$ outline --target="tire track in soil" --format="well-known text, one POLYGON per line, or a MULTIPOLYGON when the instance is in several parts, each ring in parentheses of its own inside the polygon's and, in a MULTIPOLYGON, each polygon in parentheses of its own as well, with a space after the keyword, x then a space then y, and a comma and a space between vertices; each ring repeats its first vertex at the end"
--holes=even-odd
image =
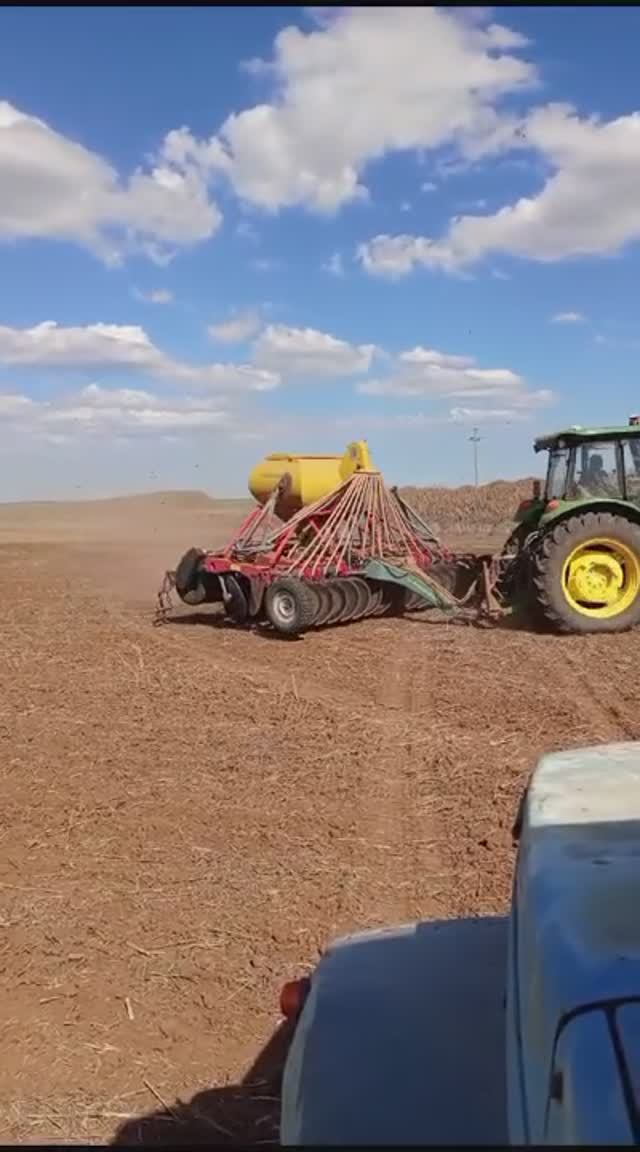
POLYGON ((435 836, 431 815, 426 815, 422 797, 424 787, 425 749, 431 741, 420 737, 421 729, 414 662, 404 648, 396 645, 387 664, 382 663, 381 679, 375 691, 373 706, 398 715, 398 724, 387 726, 383 753, 377 779, 368 781, 362 796, 362 817, 375 859, 375 844, 385 853, 378 870, 384 878, 384 894, 377 906, 387 922, 428 917, 433 910, 424 899, 425 889, 440 870, 440 862, 434 848, 435 836))
MULTIPOLYGON (((581 638, 584 645, 582 653, 578 647, 580 639, 566 642, 565 658, 572 671, 571 678, 563 666, 562 671, 568 688, 570 679, 573 686, 578 685, 581 696, 588 702, 588 709, 597 725, 609 734, 602 739, 613 741, 622 739, 635 740, 640 739, 640 723, 634 718, 626 716, 620 700, 618 678, 612 684, 601 676, 596 685, 587 673, 592 670, 598 676, 598 670, 612 654, 610 647, 612 641, 621 650, 620 637, 589 637, 581 638)), ((632 674, 635 679, 635 669, 632 674)))

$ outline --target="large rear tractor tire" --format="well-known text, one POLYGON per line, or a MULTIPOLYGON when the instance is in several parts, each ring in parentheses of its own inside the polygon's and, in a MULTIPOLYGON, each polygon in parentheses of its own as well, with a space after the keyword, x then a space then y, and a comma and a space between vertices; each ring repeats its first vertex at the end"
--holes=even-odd
POLYGON ((543 535, 532 555, 531 587, 533 606, 547 624, 564 633, 611 633, 626 630, 640 623, 640 526, 622 516, 606 513, 587 512, 561 521, 543 535))
POLYGON ((312 587, 307 583, 295 577, 286 576, 275 579, 266 590, 264 600, 265 613, 269 622, 275 630, 284 635, 299 635, 313 626, 319 607, 319 601, 312 587))

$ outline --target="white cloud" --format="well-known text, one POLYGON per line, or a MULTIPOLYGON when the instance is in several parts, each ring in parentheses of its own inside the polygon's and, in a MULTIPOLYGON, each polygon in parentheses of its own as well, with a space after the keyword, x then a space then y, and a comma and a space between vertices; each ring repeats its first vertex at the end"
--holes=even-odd
POLYGON ((424 181, 421 185, 421 191, 427 193, 432 192, 437 190, 437 185, 432 181, 424 181))
POLYGON ((21 416, 33 410, 36 406, 34 400, 29 397, 20 394, 10 393, 0 393, 0 417, 4 419, 16 416, 21 416))
POLYGON ((27 396, 15 394, 0 394, 0 413, 3 417, 3 425, 21 431, 46 437, 52 443, 66 443, 73 434, 103 431, 111 434, 162 431, 169 429, 176 431, 194 431, 229 425, 232 416, 227 410, 196 397, 184 397, 168 399, 146 391, 117 388, 109 389, 94 383, 75 393, 55 397, 46 401, 35 401, 27 396))
POLYGON ((268 325, 255 344, 254 357, 256 364, 265 369, 287 377, 297 376, 306 377, 341 377, 368 372, 376 349, 375 344, 356 345, 311 328, 301 329, 277 325, 268 325))
POLYGON ((510 369, 502 368, 480 368, 472 357, 453 355, 419 346, 400 354, 388 377, 361 381, 356 388, 364 395, 399 398, 429 397, 436 400, 471 401, 474 405, 487 400, 492 408, 460 407, 454 410, 459 412, 521 412, 549 405, 555 399, 549 389, 531 390, 522 376, 510 369), (501 407, 495 409, 496 400, 501 407))
POLYGON ((434 242, 428 238, 402 234, 394 236, 379 234, 367 242, 359 245, 356 254, 365 271, 372 275, 393 279, 399 279, 407 275, 418 265, 426 267, 442 267, 443 261, 434 242))
POLYGON ((174 298, 174 294, 170 290, 164 289, 156 289, 145 292, 135 288, 133 293, 136 299, 145 302, 155 304, 166 304, 172 302, 174 298))
POLYGON ((182 130, 179 158, 225 173, 239 197, 270 210, 298 204, 320 212, 332 212, 345 203, 367 195, 361 176, 367 163, 395 151, 437 149, 449 143, 465 154, 481 155, 503 133, 499 103, 504 96, 536 82, 534 67, 513 54, 525 44, 519 35, 497 24, 484 25, 464 12, 432 7, 401 8, 347 7, 321 12, 310 10, 317 24, 309 33, 289 25, 275 39, 273 61, 267 64, 251 63, 273 81, 276 93, 272 103, 263 103, 227 117, 217 137, 199 142, 182 130))
POLYGON ((214 341, 225 344, 242 343, 256 335, 262 324, 260 314, 254 310, 249 310, 244 312, 232 314, 228 319, 217 324, 213 324, 208 327, 208 334, 214 341))
POLYGON ((450 410, 449 416, 453 422, 478 424, 495 421, 509 423, 515 420, 523 420, 527 418, 527 410, 513 407, 507 408, 481 408, 455 407, 450 410))
POLYGON ((99 323, 82 327, 63 327, 52 321, 46 321, 25 330, 0 325, 0 363, 25 367, 39 366, 104 368, 108 366, 132 369, 154 377, 182 383, 208 386, 221 390, 268 391, 279 385, 280 379, 276 372, 249 364, 189 363, 168 356, 155 346, 143 328, 131 325, 115 325, 99 323))
POLYGON ((344 269, 343 258, 340 252, 334 252, 323 266, 324 270, 335 277, 342 278, 344 275, 344 269))
POLYGON ((574 311, 558 312, 551 317, 551 322, 557 324, 575 324, 584 322, 585 318, 581 313, 574 311))
POLYGON ((208 171, 201 155, 178 147, 173 132, 165 139, 147 171, 140 167, 123 179, 106 159, 55 130, 42 120, 21 111, 6 101, 0 101, 0 239, 51 238, 73 241, 89 249, 108 262, 118 262, 126 252, 137 248, 159 263, 169 257, 173 248, 204 241, 215 233, 223 218, 208 192, 208 171))
POLYGON ((445 236, 436 240, 427 236, 379 235, 360 247, 358 255, 367 272, 392 278, 407 275, 414 267, 442 268, 449 271, 477 262, 488 254, 502 252, 540 262, 553 262, 569 258, 617 254, 628 244, 640 239, 640 199, 636 196, 640 177, 640 112, 604 122, 595 117, 581 119, 571 106, 551 104, 529 112, 515 132, 507 130, 498 145, 504 149, 527 148, 537 152, 551 171, 539 193, 521 198, 490 215, 464 215, 453 219, 445 236))

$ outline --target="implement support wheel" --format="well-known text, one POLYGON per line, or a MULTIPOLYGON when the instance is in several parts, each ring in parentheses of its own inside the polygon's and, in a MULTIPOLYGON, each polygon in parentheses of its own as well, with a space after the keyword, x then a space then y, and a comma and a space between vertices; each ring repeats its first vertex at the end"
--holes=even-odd
POLYGON ((312 627, 318 610, 318 598, 310 585, 295 577, 285 576, 276 579, 266 590, 264 600, 264 609, 268 620, 275 630, 284 635, 299 635, 312 627))
POLYGON ((561 521, 544 535, 532 558, 532 588, 534 604, 545 620, 558 630, 568 633, 619 632, 640 624, 640 526, 626 517, 604 512, 587 512, 561 521))

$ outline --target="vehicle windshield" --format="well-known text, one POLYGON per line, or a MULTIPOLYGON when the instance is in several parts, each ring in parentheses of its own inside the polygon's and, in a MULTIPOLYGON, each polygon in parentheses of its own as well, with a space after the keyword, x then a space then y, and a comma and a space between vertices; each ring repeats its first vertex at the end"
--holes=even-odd
POLYGON ((613 441, 591 442, 580 447, 576 471, 577 497, 582 498, 624 498, 624 488, 618 464, 617 444, 613 441))
POLYGON ((545 492, 545 500, 562 499, 565 495, 568 481, 570 460, 570 450, 566 447, 556 447, 550 451, 545 492))

